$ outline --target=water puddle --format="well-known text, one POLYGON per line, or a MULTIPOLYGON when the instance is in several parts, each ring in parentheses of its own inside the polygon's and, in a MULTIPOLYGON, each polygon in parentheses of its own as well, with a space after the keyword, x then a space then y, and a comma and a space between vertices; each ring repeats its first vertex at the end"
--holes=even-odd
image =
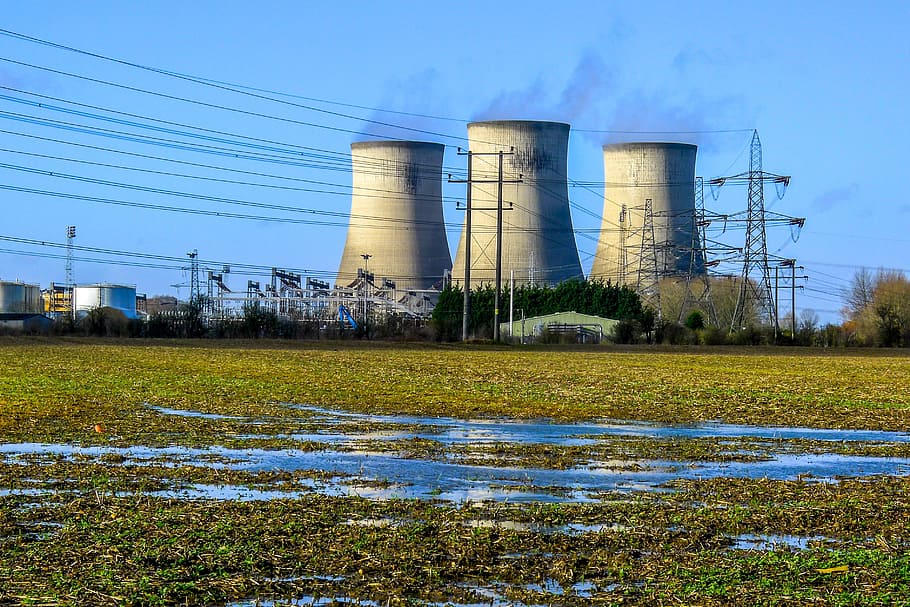
MULTIPOLYGON (((8 463, 48 465, 61 459, 109 465, 152 465, 200 467, 250 472, 293 471, 319 471, 325 478, 297 482, 286 491, 229 485, 181 485, 160 494, 187 499, 237 500, 265 500, 294 497, 313 492, 334 496, 354 495, 372 499, 415 498, 459 503, 481 501, 539 502, 581 502, 601 499, 607 492, 664 491, 668 482, 683 479, 709 479, 723 477, 789 480, 800 478, 824 482, 836 481, 840 477, 897 476, 910 474, 910 459, 827 453, 793 453, 793 448, 770 449, 760 461, 699 461, 587 458, 579 464, 560 469, 522 466, 521 458, 484 460, 462 463, 411 449, 412 443, 390 444, 390 450, 365 450, 350 442, 363 439, 425 439, 444 444, 497 444, 500 452, 514 445, 517 456, 526 445, 586 445, 614 436, 716 438, 720 443, 735 437, 844 441, 880 445, 910 442, 910 433, 776 428, 719 424, 676 426, 637 422, 584 423, 553 423, 545 421, 477 420, 411 416, 369 415, 298 405, 288 406, 309 415, 305 422, 327 431, 306 436, 319 436, 325 444, 323 450, 301 449, 148 447, 83 446, 29 443, 0 445, 0 459, 8 463), (351 435, 339 430, 356 429, 351 435)), ((150 407, 162 415, 213 416, 207 413, 150 407)))
MULTIPOLYGON (((585 581, 564 585, 551 577, 541 583, 533 584, 518 584, 494 583, 490 585, 458 584, 460 588, 476 598, 469 602, 459 600, 431 601, 409 598, 407 604, 422 607, 544 607, 551 605, 553 597, 593 598, 594 594, 600 591, 611 592, 620 588, 619 584, 615 584, 599 587, 595 583, 585 581), (507 594, 516 592, 539 594, 545 602, 527 602, 510 598, 507 594)), ((228 603, 225 607, 314 607, 341 604, 369 607, 386 605, 386 602, 379 602, 367 599, 358 599, 343 595, 331 597, 307 595, 288 600, 254 599, 228 603)), ((335 579, 327 575, 328 580, 335 579)))
POLYGON ((380 603, 370 600, 356 599, 345 596, 326 597, 322 596, 303 596, 292 600, 262 600, 254 599, 228 603, 225 607, 319 607, 342 604, 360 607, 380 607, 380 603))
POLYGON ((730 548, 736 550, 770 551, 783 550, 794 550, 799 551, 808 549, 811 543, 825 543, 832 544, 836 541, 824 536, 802 536, 783 534, 760 535, 754 534, 743 534, 732 538, 734 542, 730 548))
POLYGON ((548 535, 557 534, 578 535, 586 533, 619 532, 627 530, 627 527, 616 524, 604 524, 570 523, 563 525, 544 525, 528 522, 508 520, 482 519, 473 519, 463 522, 466 526, 474 528, 492 528, 527 532, 548 535))
MULTIPOLYGON (((562 423, 545 420, 528 421, 512 420, 464 420, 455 418, 405 415, 377 415, 335 410, 309 405, 286 404, 290 408, 312 414, 312 420, 330 426, 355 421, 370 424, 428 427, 427 431, 399 433, 394 436, 432 439, 444 444, 463 443, 497 443, 571 445, 589 445, 604 437, 689 438, 751 438, 773 440, 792 440, 796 439, 841 442, 910 443, 910 434, 899 432, 735 425, 711 422, 692 425, 660 424, 651 422, 610 420, 579 423, 562 423)), ((355 434, 348 438, 361 438, 355 434)))
POLYGON ((146 404, 147 408, 163 415, 214 420, 235 420, 246 419, 241 417, 218 414, 205 413, 197 411, 176 409, 146 404))

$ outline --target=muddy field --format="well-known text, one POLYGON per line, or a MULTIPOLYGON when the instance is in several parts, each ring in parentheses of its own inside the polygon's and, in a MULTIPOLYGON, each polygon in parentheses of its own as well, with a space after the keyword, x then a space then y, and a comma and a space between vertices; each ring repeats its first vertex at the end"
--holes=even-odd
POLYGON ((910 605, 910 357, 806 352, 569 351, 238 344, 11 341, 0 343, 0 604, 65 605, 500 605, 910 605))

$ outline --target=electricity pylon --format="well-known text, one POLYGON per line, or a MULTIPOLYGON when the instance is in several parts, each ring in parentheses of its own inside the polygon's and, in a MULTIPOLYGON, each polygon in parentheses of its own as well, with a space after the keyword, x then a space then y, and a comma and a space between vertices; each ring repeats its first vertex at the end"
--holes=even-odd
POLYGON ((708 315, 710 324, 717 326, 717 316, 711 292, 710 280, 707 271, 709 264, 707 257, 706 228, 709 222, 705 219, 703 177, 696 177, 695 184, 695 209, 692 217, 690 254, 688 271, 686 275, 685 293, 677 321, 682 323, 687 313, 693 308, 702 306, 708 315), (702 292, 697 297, 693 291, 693 283, 697 278, 702 284, 702 292))
POLYGON ((656 312, 659 320, 661 313, 658 262, 655 241, 654 218, 651 198, 645 200, 638 273, 637 290, 643 303, 653 308, 656 312))
MULTIPOLYGON (((770 325, 777 325, 777 312, 774 305, 768 260, 766 233, 766 215, 764 203, 764 185, 766 181, 775 183, 778 187, 778 196, 782 198, 783 192, 790 182, 790 177, 764 172, 762 168, 762 149, 757 130, 754 130, 750 148, 750 166, 748 172, 728 177, 713 179, 709 182, 712 186, 720 186, 726 183, 737 182, 748 184, 748 204, 746 224, 746 232, 740 288, 736 307, 731 324, 731 331, 743 327, 746 323, 747 313, 751 310, 756 310, 766 317, 770 325)), ((789 221, 798 221, 801 228, 803 220, 785 219, 789 221)))

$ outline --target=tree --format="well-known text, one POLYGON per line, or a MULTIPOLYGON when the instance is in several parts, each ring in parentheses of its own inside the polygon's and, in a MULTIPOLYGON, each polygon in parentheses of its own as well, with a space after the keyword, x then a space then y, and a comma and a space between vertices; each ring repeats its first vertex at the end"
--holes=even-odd
POLYGON ((850 286, 844 293, 845 306, 844 311, 848 318, 844 326, 853 333, 857 342, 861 344, 888 347, 910 346, 910 280, 901 272, 893 270, 879 270, 873 277, 868 270, 862 269, 855 274, 850 286))
POLYGON ((878 329, 879 344, 886 347, 905 346, 910 346, 910 282, 902 275, 898 276, 889 275, 883 277, 876 285, 873 293, 872 306, 877 321, 878 329))
POLYGON ((655 312, 650 308, 645 308, 641 315, 640 321, 642 330, 646 335, 647 343, 652 344, 653 334, 656 324, 655 312))
MULTIPOLYGON (((514 308, 516 312, 520 310, 528 317, 571 311, 614 319, 640 320, 643 313, 641 302, 637 293, 628 287, 595 281, 570 280, 553 287, 526 285, 516 288, 514 295, 514 308)), ((432 323, 438 340, 460 339, 463 313, 463 293, 459 287, 452 286, 445 289, 441 294, 432 316, 432 323)), ((492 327, 495 290, 490 284, 470 290, 471 314, 469 320, 469 332, 477 338, 490 338, 493 333, 492 327)), ((508 302, 510 298, 508 289, 504 289, 501 301, 508 302)))
POLYGON ((868 268, 860 268, 854 275, 850 285, 844 292, 844 297, 846 305, 845 310, 848 316, 853 317, 857 316, 863 312, 869 305, 872 301, 872 297, 876 282, 876 278, 868 268))
POLYGON ((207 298, 203 295, 199 294, 194 296, 187 302, 180 307, 183 323, 182 337, 197 338, 204 336, 206 332, 205 319, 205 310, 207 306, 207 298))
POLYGON ((704 316, 702 312, 698 310, 692 310, 688 315, 685 321, 685 326, 691 330, 696 331, 704 328, 705 326, 704 316))

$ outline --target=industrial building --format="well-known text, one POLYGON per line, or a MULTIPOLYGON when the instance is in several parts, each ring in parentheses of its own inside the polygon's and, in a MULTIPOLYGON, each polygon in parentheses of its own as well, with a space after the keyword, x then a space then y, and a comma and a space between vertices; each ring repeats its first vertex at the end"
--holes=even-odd
MULTIPOLYGON (((565 123, 516 120, 471 122, 468 126, 469 147, 472 153, 471 196, 472 200, 470 274, 471 287, 495 283, 499 160, 497 152, 504 151, 502 196, 504 208, 502 222, 501 263, 503 287, 512 273, 517 284, 551 285, 573 278, 584 278, 575 241, 568 197, 567 168, 569 125, 565 123)), ((453 282, 463 284, 467 231, 463 229, 452 270, 453 282)))
POLYGON ((653 282, 661 278, 686 275, 691 269, 696 273, 704 273, 704 258, 695 227, 695 170, 697 146, 683 143, 640 142, 611 144, 603 146, 604 176, 604 202, 600 238, 589 278, 636 286, 644 282, 653 282))
POLYGON ((501 324, 501 334, 506 336, 510 339, 522 343, 527 343, 533 341, 539 341, 543 338, 548 338, 554 341, 564 340, 582 343, 600 343, 611 334, 618 320, 609 319, 593 315, 579 313, 574 312, 563 312, 521 319, 501 324))
POLYGON ((347 288, 369 285, 402 293, 439 287, 452 266, 443 216, 441 183, 444 146, 436 143, 405 141, 368 141, 351 144, 353 179, 351 216, 344 248, 336 280, 336 287, 347 288))

